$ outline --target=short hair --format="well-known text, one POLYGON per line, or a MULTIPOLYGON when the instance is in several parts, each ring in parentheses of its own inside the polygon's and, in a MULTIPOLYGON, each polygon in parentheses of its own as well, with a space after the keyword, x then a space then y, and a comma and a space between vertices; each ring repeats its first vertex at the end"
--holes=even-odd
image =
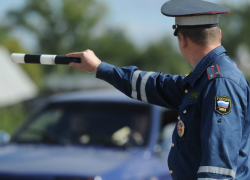
POLYGON ((217 42, 221 42, 221 40, 219 32, 219 27, 212 27, 210 28, 179 28, 177 32, 178 39, 180 38, 179 36, 180 32, 182 35, 187 37, 192 41, 198 45, 203 46, 209 45, 214 43, 217 42))

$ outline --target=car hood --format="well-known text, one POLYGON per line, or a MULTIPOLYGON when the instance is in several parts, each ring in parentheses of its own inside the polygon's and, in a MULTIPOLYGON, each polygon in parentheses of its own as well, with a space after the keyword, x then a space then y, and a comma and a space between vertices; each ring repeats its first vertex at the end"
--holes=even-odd
POLYGON ((51 175, 65 175, 88 176, 90 177, 94 176, 109 172, 111 170, 118 167, 134 156, 131 154, 138 154, 139 152, 135 151, 107 148, 82 147, 74 146, 66 146, 25 145, 8 145, 0 148, 0 172, 10 174, 35 174, 44 175, 42 174, 51 175))

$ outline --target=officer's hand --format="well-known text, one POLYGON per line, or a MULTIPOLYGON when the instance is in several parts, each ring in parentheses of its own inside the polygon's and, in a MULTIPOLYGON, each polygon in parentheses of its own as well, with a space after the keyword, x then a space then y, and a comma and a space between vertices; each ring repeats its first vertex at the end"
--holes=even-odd
POLYGON ((93 51, 89 50, 86 50, 82 52, 76 52, 67 54, 66 56, 69 57, 81 58, 81 63, 72 63, 68 64, 72 67, 76 68, 80 70, 84 70, 88 72, 92 72, 96 73, 99 65, 101 62, 99 58, 95 55, 93 51), (92 71, 93 70, 95 71, 92 71))

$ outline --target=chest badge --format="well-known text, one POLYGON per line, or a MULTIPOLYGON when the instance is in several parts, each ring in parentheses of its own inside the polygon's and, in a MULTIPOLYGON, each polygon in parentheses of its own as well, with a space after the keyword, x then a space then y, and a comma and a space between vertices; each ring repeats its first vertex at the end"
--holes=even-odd
POLYGON ((179 136, 182 137, 184 134, 185 126, 183 121, 181 120, 180 119, 177 125, 177 131, 179 136))
POLYGON ((215 111, 222 115, 225 115, 230 113, 231 111, 231 98, 226 96, 216 96, 215 99, 215 111))
POLYGON ((199 92, 191 92, 189 98, 190 99, 197 99, 199 95, 199 92))

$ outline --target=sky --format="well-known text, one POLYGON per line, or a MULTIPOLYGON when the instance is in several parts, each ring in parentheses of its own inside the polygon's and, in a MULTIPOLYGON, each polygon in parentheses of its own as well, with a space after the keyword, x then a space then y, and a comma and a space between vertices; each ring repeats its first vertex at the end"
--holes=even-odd
MULTIPOLYGON (((108 8, 108 14, 100 26, 105 26, 123 29, 128 37, 139 47, 145 46, 148 42, 160 40, 163 36, 168 35, 173 33, 172 26, 174 23, 174 18, 163 16, 160 11, 161 7, 167 0, 105 0, 96 0, 106 4, 108 8)), ((24 5, 26 0, 0 0, 0 19, 10 9, 14 9, 24 5)), ((236 6, 241 6, 249 0, 207 0, 207 1, 220 4, 228 4, 236 6)), ((29 46, 28 44, 25 45, 29 46)))

